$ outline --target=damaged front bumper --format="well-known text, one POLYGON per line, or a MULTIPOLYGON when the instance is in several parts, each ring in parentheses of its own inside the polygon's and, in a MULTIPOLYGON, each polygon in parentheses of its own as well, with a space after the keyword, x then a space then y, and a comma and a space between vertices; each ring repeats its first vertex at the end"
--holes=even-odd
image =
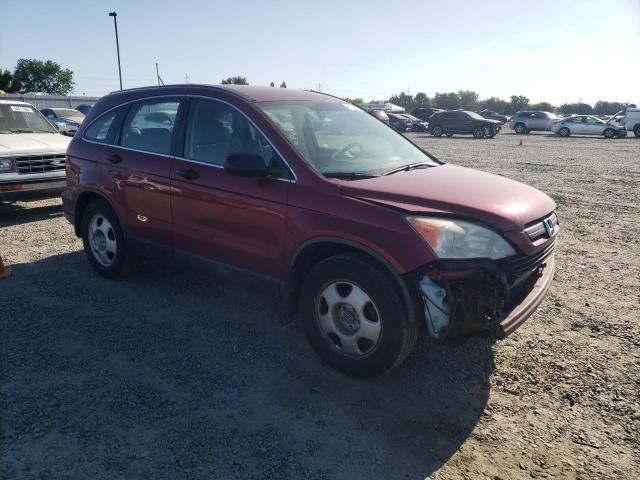
POLYGON ((521 256, 495 261, 485 259, 471 260, 438 260, 412 274, 412 282, 422 300, 422 308, 428 332, 433 337, 437 339, 485 331, 492 333, 499 338, 503 338, 510 334, 529 318, 541 302, 552 281, 555 269, 554 242, 534 256, 521 256))

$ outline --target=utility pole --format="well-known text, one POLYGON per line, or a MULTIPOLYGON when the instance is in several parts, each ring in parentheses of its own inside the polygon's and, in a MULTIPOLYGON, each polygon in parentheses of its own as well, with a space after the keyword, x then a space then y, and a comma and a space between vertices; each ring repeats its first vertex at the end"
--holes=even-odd
POLYGON ((119 41, 118 37, 117 18, 117 14, 114 10, 114 12, 110 12, 108 15, 112 17, 113 17, 114 21, 115 33, 117 53, 118 66, 119 76, 120 90, 122 90, 122 85, 121 64, 120 60, 119 41))

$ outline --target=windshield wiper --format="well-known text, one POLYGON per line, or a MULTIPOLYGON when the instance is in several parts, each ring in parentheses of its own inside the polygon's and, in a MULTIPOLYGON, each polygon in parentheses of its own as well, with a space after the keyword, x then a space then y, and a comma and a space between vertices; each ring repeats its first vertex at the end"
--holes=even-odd
POLYGON ((11 133, 34 133, 34 130, 30 129, 23 129, 19 128, 17 129, 10 129, 11 133))
POLYGON ((399 167, 394 168, 383 173, 382 175, 385 176, 404 171, 408 171, 416 169, 424 168, 428 168, 438 166, 432 163, 422 162, 418 162, 416 163, 410 164, 399 167))
POLYGON ((361 173, 359 172, 323 172, 323 175, 328 178, 333 178, 349 180, 357 180, 362 179, 375 178, 379 175, 361 173))

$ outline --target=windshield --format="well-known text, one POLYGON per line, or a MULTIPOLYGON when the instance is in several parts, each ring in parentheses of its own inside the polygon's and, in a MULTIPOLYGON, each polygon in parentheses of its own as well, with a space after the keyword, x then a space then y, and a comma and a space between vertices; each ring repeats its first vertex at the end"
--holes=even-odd
POLYGON ((85 116, 80 112, 76 110, 72 109, 55 108, 51 110, 53 110, 58 117, 59 117, 76 121, 80 123, 82 122, 85 116))
POLYGON ((0 104, 0 134, 15 133, 56 133, 55 129, 48 122, 38 111, 29 105, 22 105, 0 104))
POLYGON ((257 104, 277 126, 297 150, 313 167, 326 176, 344 174, 379 175, 387 171, 400 167, 420 163, 424 163, 435 166, 439 164, 399 134, 375 118, 359 108, 350 104, 330 101, 311 102, 307 101, 293 101, 289 102, 263 102, 257 104))

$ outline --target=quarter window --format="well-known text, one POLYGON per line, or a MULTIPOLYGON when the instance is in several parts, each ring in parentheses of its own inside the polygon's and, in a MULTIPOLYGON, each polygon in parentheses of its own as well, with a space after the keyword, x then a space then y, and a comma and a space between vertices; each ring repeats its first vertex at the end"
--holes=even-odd
POLYGON ((171 148, 173 129, 179 105, 179 100, 156 99, 137 102, 131 106, 123 125, 120 145, 128 148, 167 155, 171 155, 171 148))
POLYGON ((86 131, 84 137, 88 140, 103 143, 107 143, 110 130, 116 117, 116 111, 113 110, 94 121, 86 131))

